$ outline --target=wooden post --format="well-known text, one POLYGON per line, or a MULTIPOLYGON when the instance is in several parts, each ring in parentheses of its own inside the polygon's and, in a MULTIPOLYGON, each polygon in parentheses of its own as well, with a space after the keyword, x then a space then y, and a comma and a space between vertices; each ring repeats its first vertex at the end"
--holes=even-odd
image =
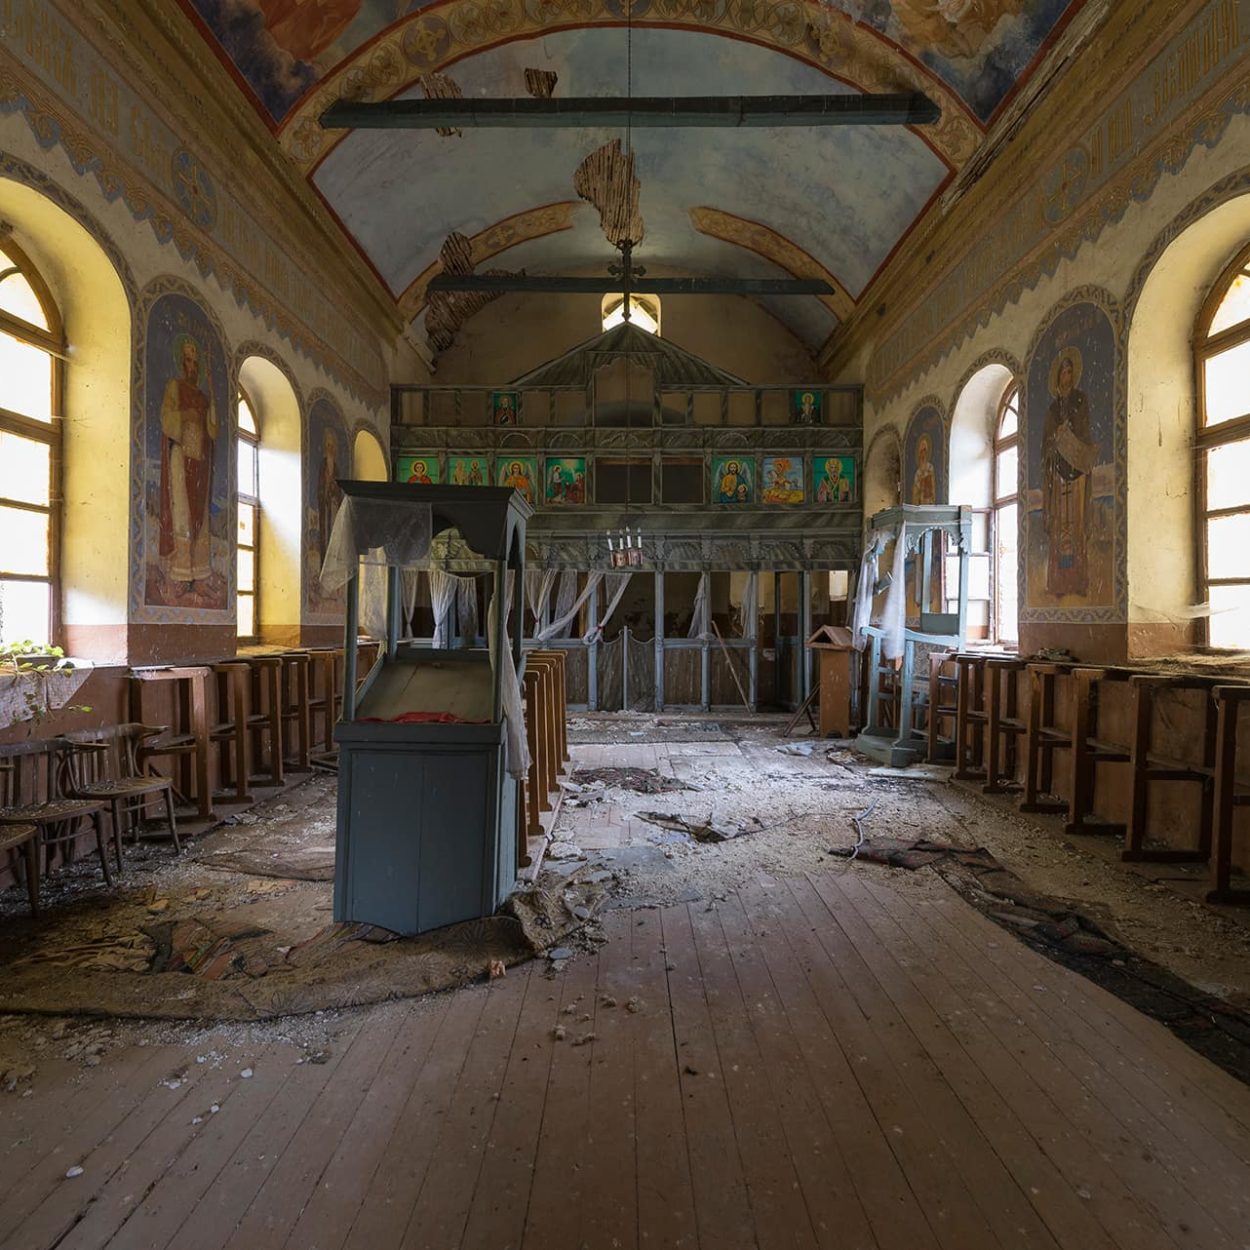
POLYGON ((749 705, 752 712, 758 709, 759 623, 759 600, 758 589, 759 575, 757 571, 750 571, 747 577, 754 587, 753 592, 747 592, 747 602, 755 603, 755 611, 751 620, 746 623, 745 634, 749 641, 748 656, 749 677, 748 682, 749 705))
POLYGON ((657 714, 664 709, 664 662, 665 658, 664 647, 664 575, 662 571, 657 571, 654 575, 655 582, 654 599, 655 666, 654 685, 654 704, 657 714))
POLYGON ((705 570, 699 575, 706 581, 703 615, 699 623, 701 694, 701 709, 705 712, 709 711, 711 706, 711 675, 710 671, 711 645, 707 635, 710 616, 710 595, 711 591, 710 574, 705 570))
POLYGON ((811 590, 811 572, 803 569, 799 574, 799 642, 800 690, 801 700, 805 701, 812 688, 812 656, 805 644, 812 633, 811 590))
MULTIPOLYGON (((344 650, 344 687, 342 703, 342 716, 345 721, 354 720, 357 668, 358 596, 358 575, 353 573, 346 586, 347 602, 344 650)), ((387 625, 387 655, 393 657, 398 632, 396 623, 394 582, 399 570, 391 567, 388 572, 387 625)), ((327 721, 332 716, 332 694, 327 687, 327 721)))
POLYGON ((588 667, 587 671, 588 693, 588 710, 597 711, 599 706, 597 661, 598 663, 598 602, 599 590, 597 586, 595 590, 589 597, 586 604, 587 618, 587 631, 592 637, 592 642, 587 648, 588 667))
POLYGON ((774 691, 776 703, 781 704, 782 684, 781 606, 782 598, 782 579, 780 571, 774 571, 773 576, 774 604, 774 691))

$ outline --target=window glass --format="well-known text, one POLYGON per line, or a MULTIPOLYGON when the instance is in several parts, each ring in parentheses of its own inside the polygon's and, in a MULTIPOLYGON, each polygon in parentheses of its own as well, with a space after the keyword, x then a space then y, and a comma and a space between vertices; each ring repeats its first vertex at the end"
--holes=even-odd
POLYGON ((0 408, 41 421, 51 422, 51 412, 53 358, 43 350, 0 330, 0 408))
MULTIPOLYGON (((630 297, 630 323, 650 334, 659 334, 659 311, 658 304, 652 304, 650 300, 644 301, 636 297, 630 297)), ((623 295, 609 298, 602 320, 602 327, 605 332, 623 323, 625 309, 623 295)))
POLYGON ((45 576, 49 574, 48 554, 49 518, 47 512, 36 512, 0 505, 0 535, 4 535, 0 548, 0 573, 45 576))
POLYGON ((9 268, 6 257, 0 252, 0 307, 0 310, 47 332, 50 328, 44 310, 29 280, 18 270, 9 268))
POLYGON ((238 490, 241 495, 255 497, 257 490, 257 448, 255 444, 241 437, 238 441, 238 490))
POLYGON ((0 645, 30 640, 42 644, 49 640, 51 624, 51 588, 47 581, 19 581, 0 578, 0 645))
POLYGON ((1209 334, 1216 335, 1241 323, 1250 320, 1250 275, 1243 271, 1234 278, 1211 323, 1209 334))
POLYGON ((254 436, 258 436, 258 428, 254 412, 246 396, 240 395, 238 405, 238 428, 241 433, 248 433, 254 436))
POLYGON ((996 471, 995 498, 998 499, 1015 495, 1017 490, 1018 449, 1015 445, 999 452, 996 457, 996 471))
POLYGON ((1207 525, 1207 571, 1209 579, 1250 578, 1250 513, 1209 519, 1207 525))
POLYGON ((1005 405, 998 434, 1000 439, 1005 438, 1018 433, 1018 391, 1013 390, 1010 397, 1005 405))
POLYGON ((1206 425, 1210 427, 1250 413, 1250 341, 1246 341, 1208 358, 1204 361, 1206 412, 1206 425))
POLYGON ((50 474, 51 448, 49 444, 0 429, 0 498, 45 506, 50 503, 50 474))
POLYGON ((241 545, 255 546, 255 511, 253 505, 241 502, 238 507, 238 528, 237 543, 241 545))
POLYGON ((996 564, 999 571, 996 581, 996 605, 999 637, 1001 641, 1015 641, 1018 637, 1018 504, 1012 503, 998 509, 996 531, 996 564))
POLYGON ((238 551, 238 562, 237 585, 240 592, 248 592, 254 589, 255 566, 253 550, 241 547, 238 551))
POLYGON ((1208 633, 1210 645, 1222 648, 1244 648, 1250 638, 1250 585, 1210 586, 1210 613, 1208 633))
POLYGON ((244 638, 255 637, 256 632, 255 621, 255 600, 251 594, 240 594, 237 599, 237 632, 239 637, 244 638))
POLYGON ((1207 508, 1212 511, 1243 506, 1250 507, 1250 439, 1213 447, 1207 453, 1207 508))

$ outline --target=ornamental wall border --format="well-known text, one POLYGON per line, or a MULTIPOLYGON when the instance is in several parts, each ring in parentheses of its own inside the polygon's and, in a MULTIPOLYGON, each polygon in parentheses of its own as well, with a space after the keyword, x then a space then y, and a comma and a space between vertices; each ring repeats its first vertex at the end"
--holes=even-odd
POLYGON ((147 223, 160 246, 174 245, 183 260, 194 264, 202 278, 215 277, 225 294, 233 298, 237 306, 260 319, 270 331, 289 342, 294 350, 332 377, 359 401, 376 410, 386 405, 386 387, 371 382, 267 292, 260 288, 221 245, 190 223, 180 208, 101 142, 77 118, 65 112, 20 65, 9 68, 0 53, 0 117, 21 115, 41 148, 48 150, 59 145, 65 152, 75 173, 81 177, 93 175, 102 194, 111 203, 120 199, 136 223, 147 223))

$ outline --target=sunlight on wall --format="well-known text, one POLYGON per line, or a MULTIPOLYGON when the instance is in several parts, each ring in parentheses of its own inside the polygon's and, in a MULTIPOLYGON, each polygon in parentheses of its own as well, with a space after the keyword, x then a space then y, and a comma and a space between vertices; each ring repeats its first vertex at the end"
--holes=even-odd
POLYGON ((239 382, 255 406, 260 431, 259 492, 261 507, 259 558, 259 634, 263 641, 293 645, 299 642, 300 612, 300 571, 302 528, 301 419, 298 399, 289 379, 277 366, 261 356, 249 356, 240 365, 239 382))
POLYGON ((47 281, 62 315, 68 343, 64 403, 63 529, 61 547, 62 620, 72 649, 98 660, 124 659, 129 572, 131 312, 123 284, 103 249, 75 219, 31 188, 0 178, 0 219, 12 224, 14 237, 47 281), (75 627, 93 627, 91 645, 76 645, 75 627), (112 627, 106 636, 97 627, 112 627))
POLYGON ((1242 196, 1210 211, 1169 245, 1151 271, 1133 315, 1128 341, 1127 406, 1129 622, 1173 626, 1187 632, 1194 613, 1197 590, 1193 447, 1196 404, 1192 342, 1196 318, 1213 282, 1250 237, 1250 196, 1242 196))

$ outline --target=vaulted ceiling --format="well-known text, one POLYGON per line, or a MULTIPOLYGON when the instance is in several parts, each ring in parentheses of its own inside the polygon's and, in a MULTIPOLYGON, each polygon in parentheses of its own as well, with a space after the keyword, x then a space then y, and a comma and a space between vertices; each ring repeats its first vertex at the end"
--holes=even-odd
POLYGON ((592 206, 577 200, 572 175, 583 157, 618 133, 604 130, 468 130, 455 137, 428 131, 324 131, 317 120, 333 100, 420 97, 422 75, 445 73, 467 98, 524 97, 526 68, 556 71, 558 96, 624 96, 629 56, 636 96, 783 95, 919 89, 941 106, 941 121, 924 127, 745 130, 655 129, 633 131, 646 235, 635 257, 653 273, 751 277, 822 277, 834 287, 833 296, 775 298, 770 308, 814 350, 828 338, 931 201, 976 150, 989 124, 1083 0, 634 0, 628 40, 622 0, 450 0, 424 5, 407 0, 180 0, 274 132, 278 142, 331 208, 410 318, 419 322, 442 242, 454 230, 469 237, 478 266, 567 274, 601 273, 614 258, 592 206))

